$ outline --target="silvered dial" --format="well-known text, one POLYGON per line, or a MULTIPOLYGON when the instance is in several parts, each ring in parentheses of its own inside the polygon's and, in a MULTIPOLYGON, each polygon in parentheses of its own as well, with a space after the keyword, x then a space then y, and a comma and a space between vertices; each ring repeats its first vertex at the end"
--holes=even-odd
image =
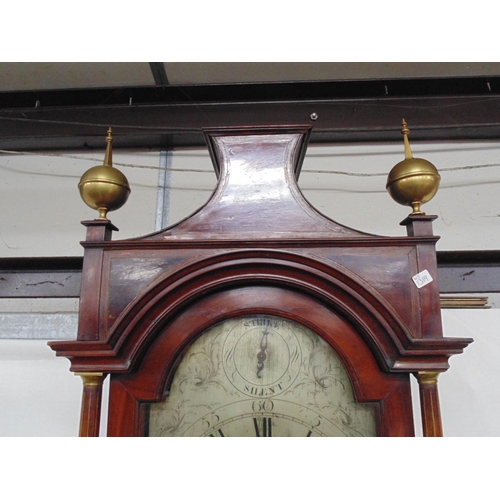
POLYGON ((198 338, 187 350, 174 377, 166 402, 150 404, 150 436, 204 436, 219 437, 240 436, 259 437, 292 436, 316 437, 321 436, 370 436, 376 434, 374 414, 371 407, 356 402, 349 377, 340 359, 333 349, 315 333, 297 322, 270 315, 249 315, 224 321, 214 326, 198 338))

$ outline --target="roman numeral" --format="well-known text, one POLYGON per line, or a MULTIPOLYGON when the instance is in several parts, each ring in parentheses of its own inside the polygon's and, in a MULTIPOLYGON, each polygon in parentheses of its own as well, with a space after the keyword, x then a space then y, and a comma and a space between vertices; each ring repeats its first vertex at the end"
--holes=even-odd
POLYGON ((253 418, 256 436, 257 437, 272 437, 272 418, 270 417, 264 417, 260 423, 257 418, 253 418), (262 429, 260 425, 260 424, 262 423, 262 429))

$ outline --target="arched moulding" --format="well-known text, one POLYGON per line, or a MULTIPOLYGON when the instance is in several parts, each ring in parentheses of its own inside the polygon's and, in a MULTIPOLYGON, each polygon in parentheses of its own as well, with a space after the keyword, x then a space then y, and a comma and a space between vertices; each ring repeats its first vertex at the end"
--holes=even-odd
MULTIPOLYGON (((245 299, 251 309, 262 311, 266 304, 252 290, 256 287, 266 287, 296 292, 313 300, 343 317, 355 330, 369 348, 381 369, 386 372, 417 371, 424 367, 440 371, 447 370, 449 356, 461 352, 468 343, 468 339, 416 339, 389 303, 373 288, 352 272, 335 263, 302 254, 276 250, 257 250, 226 251, 185 265, 161 276, 154 282, 124 310, 111 329, 105 341, 57 343, 58 354, 71 358, 73 371, 92 369, 113 372, 133 372, 141 362, 142 357, 161 330, 183 312, 207 297, 223 291, 237 290, 245 299)), ((200 331, 194 331, 178 341, 177 352, 194 339, 200 331)), ((286 311, 293 320, 294 312, 280 304, 275 304, 276 311, 286 311)), ((333 345, 334 339, 324 332, 317 332, 333 345)), ((206 328, 224 316, 218 316, 202 326, 206 328)), ((225 314, 237 314, 236 309, 225 314)))
POLYGON ((116 373, 112 375, 108 436, 134 436, 147 435, 148 404, 161 401, 168 397, 171 381, 187 347, 212 326, 226 319, 255 314, 267 314, 300 323, 325 339, 336 351, 348 373, 357 402, 370 404, 374 408, 378 435, 413 435, 413 427, 409 379, 406 373, 393 374, 381 371, 375 357, 354 326, 340 314, 336 313, 314 297, 299 291, 261 283, 242 287, 222 288, 197 300, 156 331, 148 347, 140 357, 140 364, 128 373, 116 373))

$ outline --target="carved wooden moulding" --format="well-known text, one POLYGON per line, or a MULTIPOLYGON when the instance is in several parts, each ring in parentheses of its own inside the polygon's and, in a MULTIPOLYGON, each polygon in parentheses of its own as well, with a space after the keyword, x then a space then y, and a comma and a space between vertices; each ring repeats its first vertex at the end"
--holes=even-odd
MULTIPOLYGON (((382 237, 353 230, 324 217, 305 200, 297 185, 310 131, 309 127, 288 127, 206 130, 206 137, 219 182, 209 202, 192 216, 171 227, 137 239, 114 241, 110 238, 114 227, 109 220, 99 219, 82 223, 87 226, 77 341, 51 342, 52 349, 71 360, 71 370, 80 374, 94 373, 111 376, 108 435, 253 435, 257 436, 288 435, 414 435, 409 375, 416 374, 425 392, 422 407, 425 435, 441 435, 436 375, 448 369, 448 357, 463 351, 471 339, 443 338, 438 287, 433 216, 415 213, 402 222, 407 228, 407 237, 382 237), (195 409, 187 399, 199 401, 195 409), (195 391, 203 387, 203 398, 195 391)), ((99 401, 82 416, 81 435, 95 435, 99 401)), ((96 395, 84 385, 84 407, 96 395)))

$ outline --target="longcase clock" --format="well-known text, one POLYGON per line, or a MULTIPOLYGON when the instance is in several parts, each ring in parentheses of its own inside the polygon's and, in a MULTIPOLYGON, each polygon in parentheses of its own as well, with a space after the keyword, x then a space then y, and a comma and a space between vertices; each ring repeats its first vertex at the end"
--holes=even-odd
MULTIPOLYGON (((82 223, 87 227, 77 341, 50 342, 57 355, 69 357, 72 371, 82 376, 84 382, 80 436, 98 435, 102 381, 109 375, 108 436, 196 436, 219 437, 244 436, 263 437, 286 436, 414 436, 410 375, 419 380, 424 434, 430 436, 442 435, 437 388, 437 375, 448 369, 448 357, 462 352, 471 339, 445 338, 442 332, 435 249, 437 238, 432 231, 433 218, 417 210, 404 221, 408 237, 381 237, 349 229, 320 214, 303 198, 297 183, 310 132, 307 126, 206 130, 205 135, 219 183, 207 204, 190 217, 174 226, 141 238, 112 241, 114 227, 107 217, 106 200, 95 204, 100 218, 82 223)), ((129 189, 122 178, 112 178, 113 189, 129 189)), ((111 167, 111 145, 109 141, 106 166, 111 167)), ((103 183, 87 176, 85 182, 103 183)))

